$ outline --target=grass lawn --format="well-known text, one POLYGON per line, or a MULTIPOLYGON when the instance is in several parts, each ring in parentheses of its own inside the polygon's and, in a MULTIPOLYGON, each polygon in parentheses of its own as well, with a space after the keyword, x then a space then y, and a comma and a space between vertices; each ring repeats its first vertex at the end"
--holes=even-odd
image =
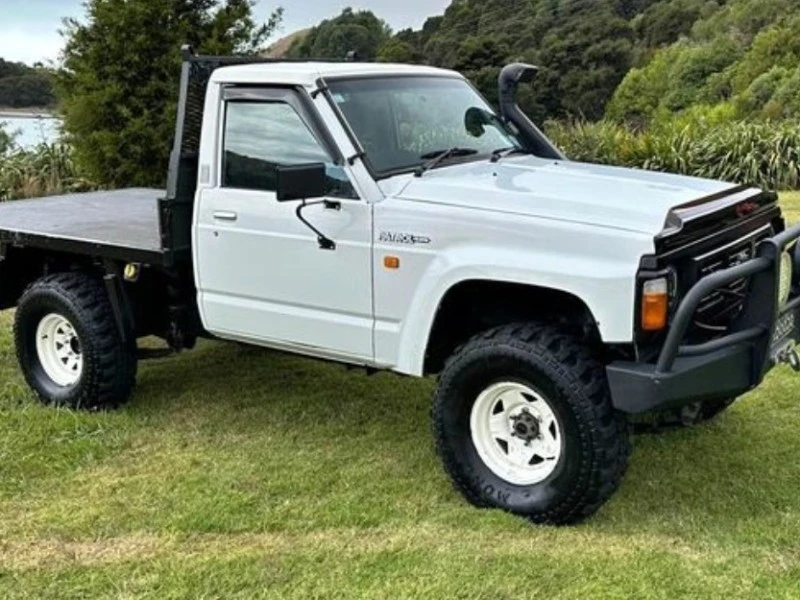
MULTIPOLYGON (((631 468, 619 493, 590 522, 571 528, 536 527, 500 512, 472 509, 451 489, 433 451, 427 416, 433 382, 381 374, 371 377, 334 365, 221 343, 201 343, 196 351, 141 365, 137 391, 130 406, 111 414, 79 414, 40 407, 20 379, 9 334, 10 314, 0 318, 0 598, 409 598, 702 598, 800 598, 800 379, 782 366, 771 373, 764 385, 710 424, 691 430, 635 437, 631 468)), ((800 220, 800 194, 783 196, 791 220, 800 220)))

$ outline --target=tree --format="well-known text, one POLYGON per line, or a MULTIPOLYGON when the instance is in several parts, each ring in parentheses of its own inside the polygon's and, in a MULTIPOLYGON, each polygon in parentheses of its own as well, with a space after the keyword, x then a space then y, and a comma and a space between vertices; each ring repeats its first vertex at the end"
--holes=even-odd
POLYGON ((604 108, 617 86, 631 67, 633 55, 632 30, 628 22, 615 15, 610 9, 596 9, 590 14, 576 13, 565 19, 563 24, 551 29, 542 41, 537 56, 543 68, 538 85, 540 101, 546 106, 549 116, 561 117, 570 115, 598 119, 603 115, 604 108))
POLYGON ((252 15, 253 0, 87 0, 85 21, 65 19, 63 65, 55 77, 64 118, 63 129, 73 147, 76 162, 91 179, 106 186, 163 185, 173 132, 180 67, 180 46, 187 42, 200 52, 212 54, 251 53, 259 48, 280 23, 282 11, 278 8, 265 23, 256 23, 252 15))
POLYGON ((47 107, 52 105, 55 100, 52 85, 51 73, 40 64, 33 68, 21 63, 9 62, 0 58, 0 106, 6 106, 18 108, 35 107, 47 107))
POLYGON ((693 25, 701 15, 705 0, 674 0, 670 2, 663 2, 652 5, 648 10, 644 12, 636 27, 637 34, 641 39, 645 46, 652 48, 670 44, 678 40, 681 36, 689 33, 693 25))
POLYGON ((397 37, 393 37, 384 44, 379 50, 376 57, 379 62, 406 63, 413 63, 418 61, 420 57, 415 51, 412 45, 402 40, 397 37))
POLYGON ((36 107, 47 107, 52 105, 55 100, 49 75, 42 73, 33 72, 29 74, 0 79, 0 106, 8 106, 17 108, 36 107))
POLYGON ((377 58, 379 51, 390 39, 391 31, 388 25, 369 11, 354 11, 350 8, 345 8, 339 16, 324 21, 312 28, 302 40, 289 48, 289 55, 298 58, 316 58, 343 59, 353 50, 360 60, 373 60, 377 58))

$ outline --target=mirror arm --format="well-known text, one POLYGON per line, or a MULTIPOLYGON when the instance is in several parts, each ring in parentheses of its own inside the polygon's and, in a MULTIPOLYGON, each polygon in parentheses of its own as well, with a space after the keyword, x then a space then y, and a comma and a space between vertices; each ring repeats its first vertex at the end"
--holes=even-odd
POLYGON ((317 235, 318 244, 320 249, 329 250, 336 250, 336 242, 326 236, 302 216, 302 210, 309 206, 322 204, 327 208, 337 210, 341 210, 341 203, 337 201, 322 200, 309 203, 304 200, 302 200, 295 210, 296 217, 313 232, 317 235))

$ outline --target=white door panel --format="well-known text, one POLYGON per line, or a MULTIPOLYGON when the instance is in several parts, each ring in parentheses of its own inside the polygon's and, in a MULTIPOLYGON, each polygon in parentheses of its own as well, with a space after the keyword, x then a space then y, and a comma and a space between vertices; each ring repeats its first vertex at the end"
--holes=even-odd
POLYGON ((341 210, 326 209, 321 205, 309 206, 302 212, 305 218, 337 243, 335 250, 320 250, 315 234, 296 218, 297 202, 278 203, 274 193, 231 189, 204 190, 197 234, 197 243, 204 316, 210 331, 325 348, 339 353, 372 358, 372 303, 370 247, 371 243, 370 206, 358 200, 341 200, 341 210), (219 217, 220 212, 226 216, 235 214, 235 220, 219 217))
POLYGON ((215 185, 199 189, 195 210, 194 251, 199 303, 205 328, 223 337, 303 350, 311 354, 371 362, 373 358, 372 273, 371 269, 372 209, 368 202, 358 199, 341 156, 332 159, 336 151, 300 93, 286 88, 237 88, 223 91, 217 161, 219 172, 215 185), (279 165, 325 163, 330 198, 340 209, 328 208, 312 199, 302 212, 304 218, 336 243, 335 249, 320 249, 316 234, 296 216, 300 201, 277 202, 276 191, 279 165))

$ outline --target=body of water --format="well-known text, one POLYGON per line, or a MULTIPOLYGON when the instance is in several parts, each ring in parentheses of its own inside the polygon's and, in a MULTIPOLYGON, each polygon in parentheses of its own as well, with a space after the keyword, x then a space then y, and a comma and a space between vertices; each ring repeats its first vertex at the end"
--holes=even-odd
POLYGON ((18 146, 24 148, 28 148, 43 142, 53 142, 57 140, 60 134, 59 132, 60 120, 56 118, 38 117, 7 116, 0 114, 0 122, 7 133, 16 134, 14 138, 14 143, 18 146))

